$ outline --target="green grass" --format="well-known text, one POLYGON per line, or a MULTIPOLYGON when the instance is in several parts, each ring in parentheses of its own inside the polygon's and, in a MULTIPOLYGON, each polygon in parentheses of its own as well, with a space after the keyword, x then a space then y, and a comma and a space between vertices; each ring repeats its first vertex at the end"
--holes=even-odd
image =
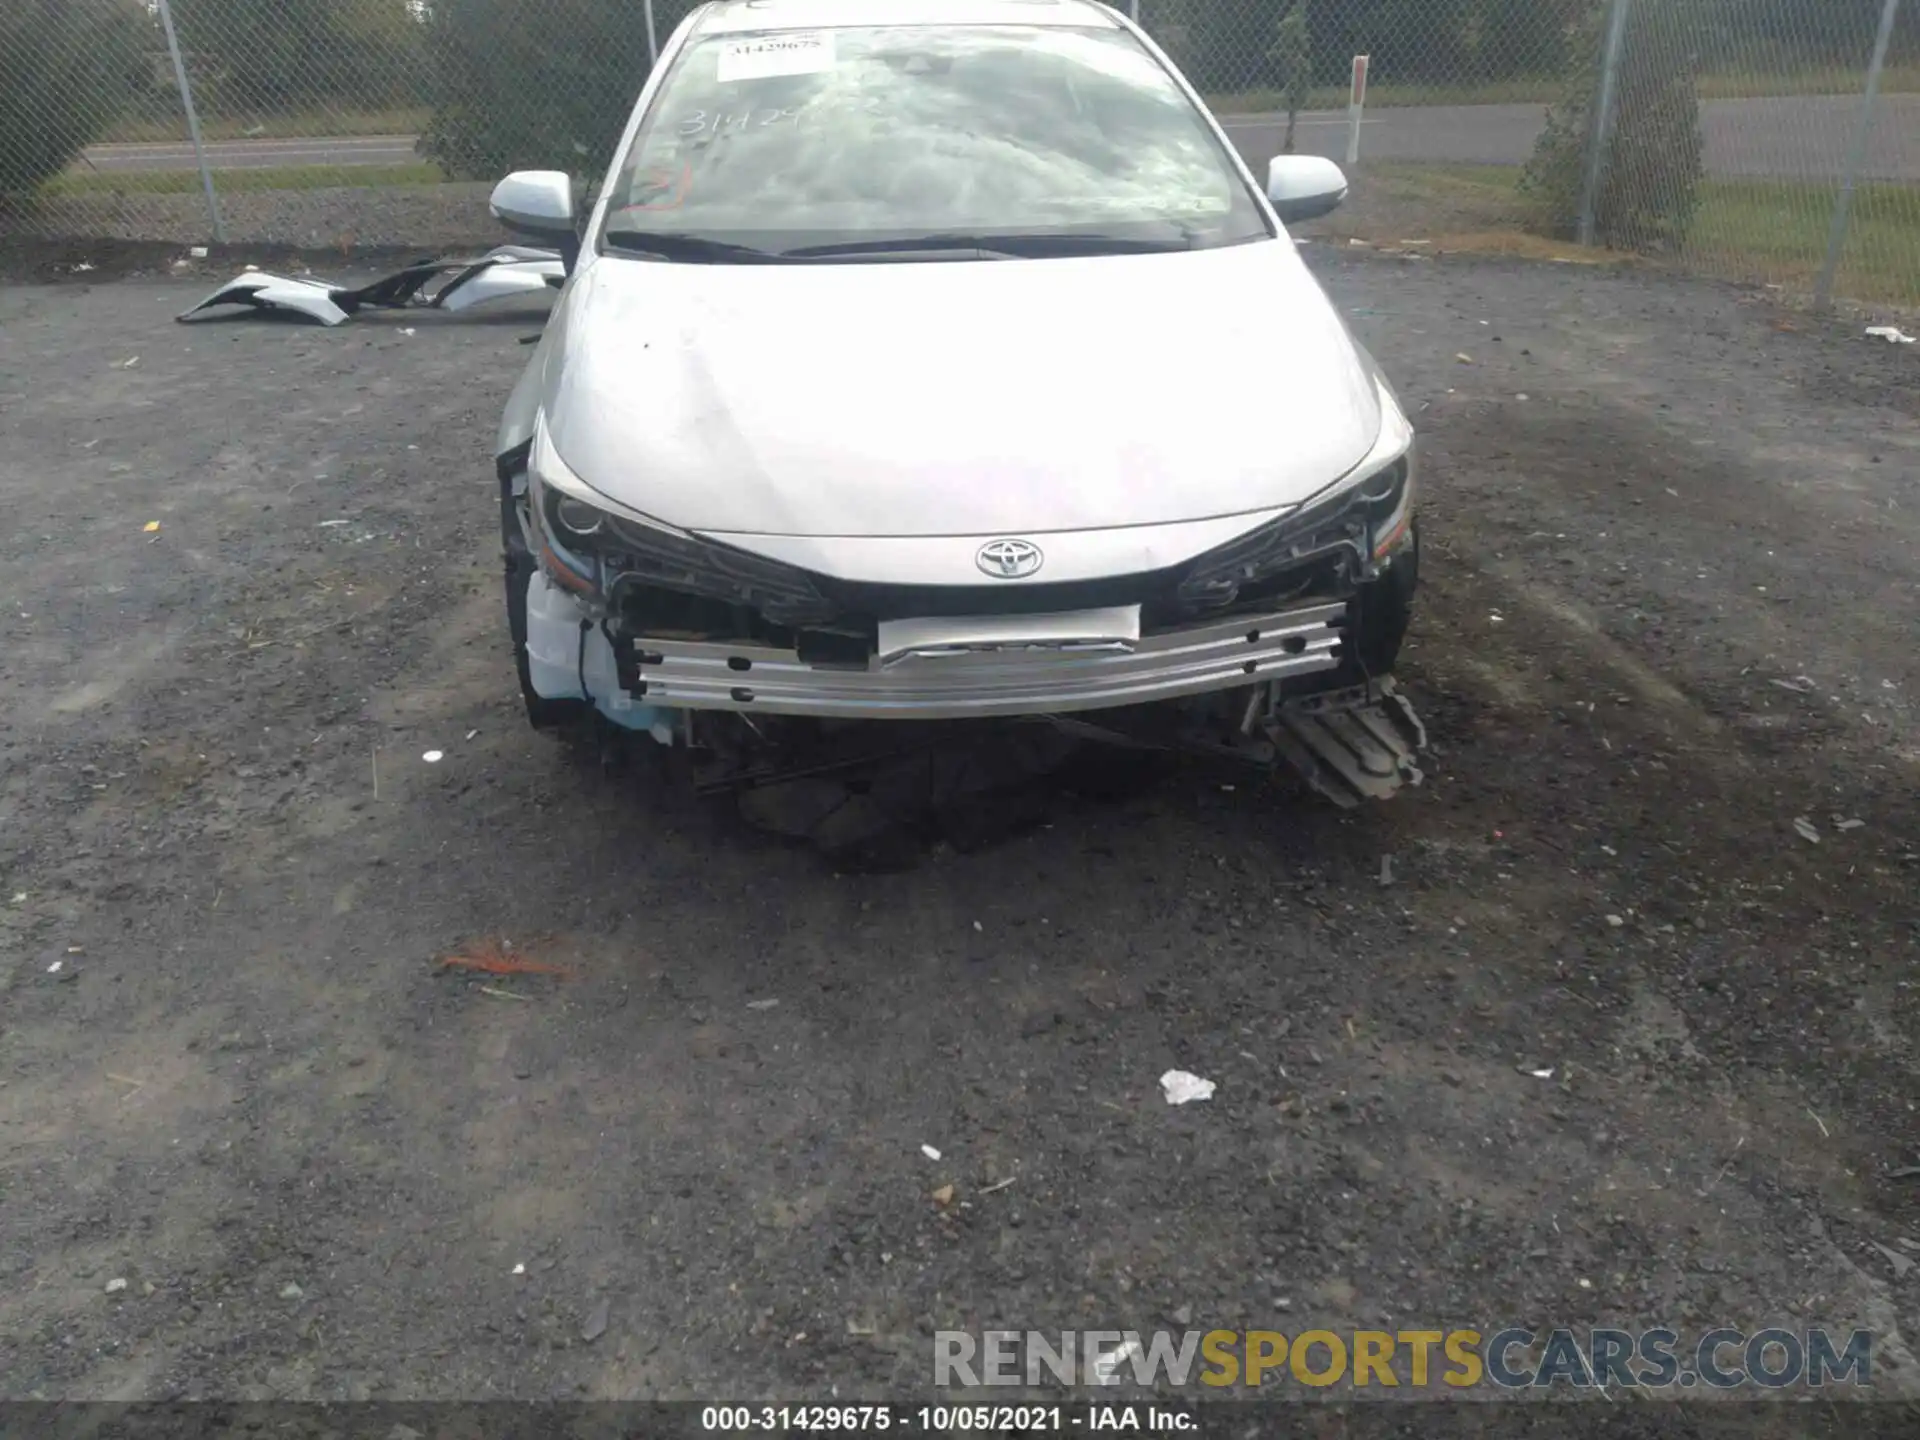
MULTIPOLYGON (((440 183, 445 179, 438 167, 425 162, 383 166, 293 166, 219 170, 215 176, 216 190, 222 195, 250 192, 341 187, 428 185, 440 183)), ((43 196, 199 194, 202 186, 197 170, 173 171, 70 173, 46 182, 38 192, 43 196)))
MULTIPOLYGON (((1785 180, 1705 180, 1693 229, 1677 263, 1685 268, 1732 278, 1775 283, 1794 291, 1810 292, 1825 255, 1837 186, 1785 180)), ((1519 171, 1511 166, 1384 164, 1366 166, 1355 190, 1373 189, 1393 214, 1394 240, 1407 231, 1406 215, 1427 210, 1446 215, 1448 229, 1462 231, 1460 248, 1528 248, 1519 239, 1528 210, 1517 190, 1519 171)), ((1875 183, 1858 189, 1836 289, 1841 298, 1920 307, 1920 186, 1875 183)))
MULTIPOLYGON (((207 140, 267 139, 375 135, 414 135, 424 130, 431 113, 425 106, 358 111, 317 110, 282 114, 233 116, 201 115, 202 135, 207 140)), ((126 118, 99 139, 100 144, 184 142, 188 137, 184 118, 176 112, 165 117, 126 118)))
POLYGON ((1377 162, 1363 165, 1356 183, 1367 188, 1378 187, 1396 201, 1444 203, 1476 221, 1495 226, 1518 223, 1525 215, 1517 187, 1519 172, 1516 167, 1466 164, 1425 164, 1414 162, 1377 162))
MULTIPOLYGON (((1838 187, 1792 183, 1787 181, 1708 181, 1687 250, 1693 254, 1798 289, 1810 289, 1827 249, 1838 187)), ((1920 187, 1876 183, 1857 189, 1836 288, 1838 294, 1860 300, 1920 306, 1920 187)))
MULTIPOLYGON (((1550 103, 1564 93, 1565 83, 1557 78, 1522 78, 1474 84, 1407 83, 1376 79, 1370 83, 1367 98, 1368 108, 1516 103, 1550 103)), ((1784 73, 1731 73, 1702 75, 1697 92, 1705 99, 1860 93, 1864 85, 1864 72, 1821 69, 1784 73)), ((1245 91, 1207 95, 1207 104, 1218 115, 1285 112, 1285 97, 1276 89, 1254 89, 1245 91)), ((1920 93, 1920 63, 1889 66, 1882 76, 1882 93, 1920 93)), ((1309 110, 1344 110, 1349 100, 1346 86, 1315 87, 1305 108, 1309 110)))

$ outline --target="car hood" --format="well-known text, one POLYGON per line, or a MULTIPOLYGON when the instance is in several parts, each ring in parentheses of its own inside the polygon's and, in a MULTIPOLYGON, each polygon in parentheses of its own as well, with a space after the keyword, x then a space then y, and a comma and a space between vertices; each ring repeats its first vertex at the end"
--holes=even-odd
POLYGON ((559 457, 590 486, 637 510, 685 530, 804 536, 1021 535, 1178 522, 1261 511, 1301 501, 1361 461, 1378 433, 1381 407, 1370 369, 1288 239, 1207 251, 1042 260, 783 265, 698 265, 606 256, 590 258, 555 308, 540 383, 542 413, 559 457))

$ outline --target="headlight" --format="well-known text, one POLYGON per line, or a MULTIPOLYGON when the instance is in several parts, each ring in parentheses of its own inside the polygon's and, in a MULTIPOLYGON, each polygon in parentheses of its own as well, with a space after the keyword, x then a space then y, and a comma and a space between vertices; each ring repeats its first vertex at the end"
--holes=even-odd
POLYGON ((814 624, 831 617, 835 608, 804 571, 689 535, 649 519, 593 491, 561 462, 542 424, 537 430, 529 462, 530 491, 551 559, 615 599, 623 586, 646 585, 754 608, 775 624, 814 624))
POLYGON ((1230 603, 1244 587, 1319 558, 1346 552, 1358 580, 1405 536, 1413 502, 1412 430, 1384 382, 1378 384, 1383 425, 1377 441, 1363 461, 1345 476, 1286 515, 1199 557, 1178 586, 1179 598, 1195 606, 1212 607, 1230 603))

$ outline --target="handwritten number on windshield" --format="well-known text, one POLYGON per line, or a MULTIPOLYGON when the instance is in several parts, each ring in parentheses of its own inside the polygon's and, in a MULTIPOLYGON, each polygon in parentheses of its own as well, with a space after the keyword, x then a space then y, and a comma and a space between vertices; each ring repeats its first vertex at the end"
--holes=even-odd
POLYGON ((800 112, 796 109, 770 109, 762 111, 726 112, 697 111, 679 120, 676 131, 682 138, 692 138, 707 134, 729 133, 750 128, 762 128, 783 123, 796 123, 800 112))

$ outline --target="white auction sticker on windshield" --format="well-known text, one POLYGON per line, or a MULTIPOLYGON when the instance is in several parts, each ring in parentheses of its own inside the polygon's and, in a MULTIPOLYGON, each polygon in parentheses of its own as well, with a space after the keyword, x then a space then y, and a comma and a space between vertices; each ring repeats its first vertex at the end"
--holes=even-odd
POLYGON ((835 64, 832 32, 763 35, 724 42, 717 61, 716 79, 723 83, 745 80, 823 73, 835 64))

